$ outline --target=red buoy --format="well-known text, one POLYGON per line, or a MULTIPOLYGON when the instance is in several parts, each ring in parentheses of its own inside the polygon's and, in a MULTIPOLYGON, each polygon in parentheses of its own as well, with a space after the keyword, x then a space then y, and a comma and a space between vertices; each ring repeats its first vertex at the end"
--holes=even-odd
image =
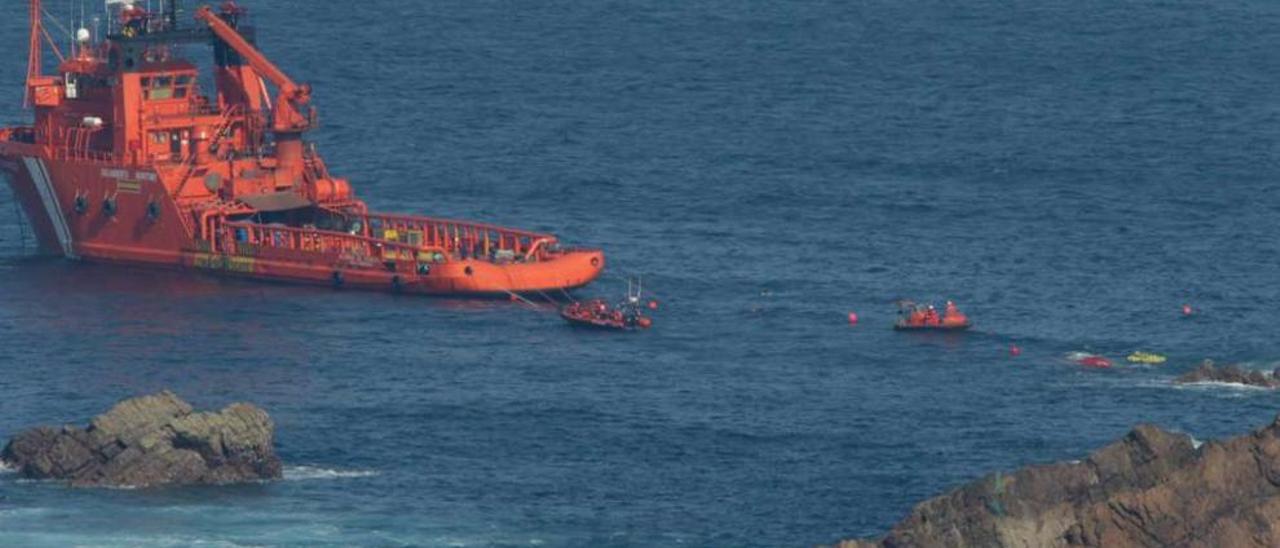
POLYGON ((659 306, 659 305, 658 301, 654 300, 650 300, 648 304, 648 308, 652 310, 657 310, 659 306))
POLYGON ((850 325, 856 325, 858 322, 858 315, 854 312, 850 312, 848 315, 848 321, 850 325))
POLYGON ((1189 316, 1193 314, 1194 310, 1192 306, 1188 304, 1184 304, 1182 307, 1182 312, 1184 316, 1189 316))
POLYGON ((1009 352, 1012 357, 1017 357, 1021 355, 1022 351, 1020 347, 1015 344, 1010 346, 1009 352))

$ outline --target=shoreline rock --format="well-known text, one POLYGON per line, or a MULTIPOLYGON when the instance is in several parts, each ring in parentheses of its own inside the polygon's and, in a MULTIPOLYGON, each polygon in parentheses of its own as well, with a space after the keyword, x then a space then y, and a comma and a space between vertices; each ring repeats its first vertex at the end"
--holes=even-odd
POLYGON ((994 473, 918 505, 883 538, 841 541, 838 548, 941 546, 954 548, 1052 546, 1122 547, 1151 546, 1280 546, 1280 416, 1272 424, 1238 437, 1196 446, 1190 436, 1140 424, 1123 438, 1094 452, 1084 461, 1026 467, 1009 474, 994 473))
POLYGON ((1178 384, 1186 384, 1202 382, 1217 382, 1273 389, 1280 388, 1280 369, 1270 374, 1255 370, 1247 370, 1235 365, 1229 365, 1217 368, 1211 360, 1206 360, 1194 370, 1176 378, 1174 382, 1178 384))
POLYGON ((274 424, 266 412, 255 406, 243 403, 232 404, 218 412, 194 412, 192 406, 168 391, 157 394, 124 400, 105 413, 94 418, 87 427, 37 427, 15 435, 0 453, 0 459, 24 478, 63 480, 76 487, 148 487, 168 485, 197 485, 224 484, 282 478, 282 465, 274 449, 274 424))

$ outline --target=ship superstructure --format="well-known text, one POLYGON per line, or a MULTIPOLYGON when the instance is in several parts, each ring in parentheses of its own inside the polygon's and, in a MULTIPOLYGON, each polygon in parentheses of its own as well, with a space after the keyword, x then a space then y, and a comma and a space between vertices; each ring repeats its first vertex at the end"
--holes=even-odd
POLYGON ((371 212, 345 179, 333 175, 305 135, 318 126, 309 86, 294 81, 256 48, 247 10, 229 0, 215 10, 205 5, 184 19, 177 0, 162 0, 153 12, 137 1, 106 0, 105 33, 79 28, 68 51, 60 50, 43 24, 45 15, 40 0, 30 0, 30 54, 25 101, 35 114, 32 126, 0 128, 0 165, 32 225, 43 250, 82 260, 200 269, 253 278, 445 295, 487 295, 575 288, 594 281, 605 264, 600 250, 565 247, 552 235, 471 222, 371 212), (202 92, 199 67, 180 55, 185 44, 213 44, 213 97, 202 92), (57 74, 43 73, 45 46, 58 58, 57 74))

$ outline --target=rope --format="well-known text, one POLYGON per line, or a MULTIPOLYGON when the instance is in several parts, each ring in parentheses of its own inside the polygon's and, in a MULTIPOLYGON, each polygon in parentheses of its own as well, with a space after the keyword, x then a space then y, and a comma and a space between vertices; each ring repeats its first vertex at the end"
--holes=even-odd
POLYGON ((577 305, 578 301, 562 287, 558 287, 559 291, 568 299, 577 305))
MULTIPOLYGON (((512 297, 525 303, 536 310, 541 310, 541 308, 536 304, 522 296, 508 289, 504 288, 502 290, 512 297)), ((515 285, 512 275, 509 271, 505 271, 506 276, 508 279, 509 286, 514 287, 515 285)))
POLYGON ((503 289, 503 291, 512 297, 521 301, 527 304, 537 310, 541 310, 536 303, 535 303, 514 292, 507 289, 503 289))
POLYGON ((549 303, 554 304, 558 304, 558 302, 550 296, 543 291, 538 289, 538 293, 542 295, 549 303))
POLYGON ((57 18, 52 16, 47 9, 42 8, 41 11, 45 19, 56 27, 60 31, 68 36, 74 36, 69 29, 60 22, 57 18))

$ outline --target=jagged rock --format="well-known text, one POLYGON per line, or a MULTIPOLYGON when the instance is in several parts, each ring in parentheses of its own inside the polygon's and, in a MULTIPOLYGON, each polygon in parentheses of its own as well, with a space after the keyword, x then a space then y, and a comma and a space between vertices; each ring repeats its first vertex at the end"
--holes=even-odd
POLYGON ((206 412, 196 413, 190 405, 170 392, 123 400, 106 413, 93 419, 87 428, 68 426, 60 428, 38 427, 16 435, 0 454, 0 459, 26 478, 67 480, 74 486, 142 487, 175 484, 219 484, 281 478, 282 465, 274 450, 274 425, 267 413, 256 406, 240 403, 231 405, 216 413, 206 412))
POLYGON ((1230 365, 1223 367, 1216 367, 1212 361, 1206 359, 1199 367, 1175 379, 1175 383, 1184 384, 1200 382, 1220 382, 1267 388, 1280 388, 1280 378, 1273 374, 1269 375, 1260 371, 1247 371, 1236 365, 1230 365))
POLYGON ((975 547, 1087 546, 1091 547, 1222 546, 1280 546, 1280 416, 1271 425, 1223 442, 1210 442, 1196 448, 1189 436, 1141 424, 1122 439, 1095 452, 1084 462, 1031 466, 1007 475, 996 473, 918 505, 911 514, 880 540, 848 540, 837 544, 841 548, 902 547, 910 546, 962 548, 975 547))

